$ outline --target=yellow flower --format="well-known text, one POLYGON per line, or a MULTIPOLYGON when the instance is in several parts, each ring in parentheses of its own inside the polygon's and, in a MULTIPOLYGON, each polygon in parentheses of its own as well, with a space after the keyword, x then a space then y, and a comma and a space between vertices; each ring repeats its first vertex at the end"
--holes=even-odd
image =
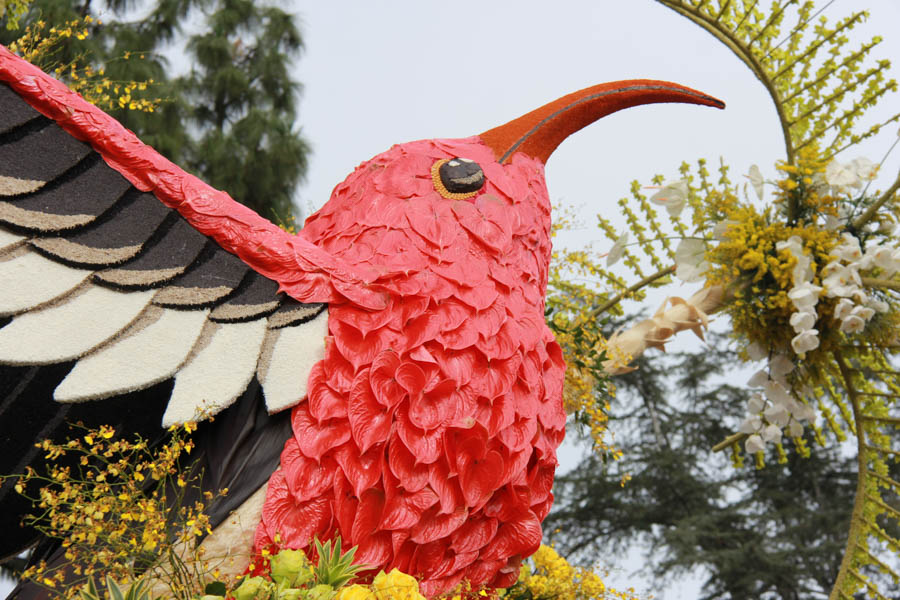
POLYGON ((335 600, 375 600, 376 598, 375 594, 367 587, 362 585, 354 584, 352 585, 341 588, 337 595, 335 600))
POLYGON ((424 600, 424 597, 419 593, 418 582, 412 576, 405 574, 394 568, 387 575, 382 571, 375 577, 372 584, 377 600, 424 600))

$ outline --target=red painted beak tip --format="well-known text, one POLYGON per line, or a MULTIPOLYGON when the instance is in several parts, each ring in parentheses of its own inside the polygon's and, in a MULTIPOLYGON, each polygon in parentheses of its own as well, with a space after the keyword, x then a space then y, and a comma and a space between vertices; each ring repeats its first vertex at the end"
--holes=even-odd
POLYGON ((522 152, 545 163, 552 153, 565 138, 601 118, 616 111, 643 104, 673 102, 703 105, 723 109, 726 105, 722 101, 693 89, 670 82, 651 80, 628 80, 597 85, 570 94, 530 112, 519 118, 480 134, 482 141, 493 149, 499 163, 506 162, 514 152, 522 152))

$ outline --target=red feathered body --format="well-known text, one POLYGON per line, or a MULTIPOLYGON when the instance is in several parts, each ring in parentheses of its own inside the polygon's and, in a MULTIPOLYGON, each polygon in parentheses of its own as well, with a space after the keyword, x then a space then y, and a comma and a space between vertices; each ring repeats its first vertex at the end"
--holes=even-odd
POLYGON ((516 581, 520 559, 536 551, 542 537, 541 522, 550 509, 557 448, 563 439, 565 418, 562 402, 564 367, 561 350, 544 322, 544 301, 550 256, 550 208, 541 162, 520 153, 501 166, 490 149, 476 137, 459 140, 429 140, 399 145, 361 165, 336 189, 327 205, 308 220, 300 235, 368 276, 368 289, 384 296, 386 308, 373 311, 349 301, 331 303, 326 356, 310 374, 308 399, 292 409, 293 436, 284 447, 280 469, 271 478, 256 541, 257 550, 274 543, 277 532, 284 547, 307 547, 312 539, 340 535, 347 545, 359 545, 355 560, 383 569, 396 568, 421 578, 425 595, 440 594, 465 578, 477 585, 506 586, 516 581), (449 200, 436 191, 430 173, 435 160, 468 158, 481 164, 487 183, 473 198, 449 200))

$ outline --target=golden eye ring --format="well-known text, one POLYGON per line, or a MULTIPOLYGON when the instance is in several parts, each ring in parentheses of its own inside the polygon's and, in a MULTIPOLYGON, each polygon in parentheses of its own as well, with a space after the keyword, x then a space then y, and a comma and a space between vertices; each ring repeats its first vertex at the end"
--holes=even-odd
POLYGON ((468 159, 459 158, 437 160, 432 166, 431 173, 434 188, 444 198, 457 200, 470 198, 476 195, 484 185, 485 181, 483 172, 478 164, 468 159))

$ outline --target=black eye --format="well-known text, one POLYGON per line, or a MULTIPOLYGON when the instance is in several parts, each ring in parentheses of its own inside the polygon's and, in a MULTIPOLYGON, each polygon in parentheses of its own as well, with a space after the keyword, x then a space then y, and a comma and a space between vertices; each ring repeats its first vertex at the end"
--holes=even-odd
POLYGON ((438 172, 440 186, 436 185, 440 193, 446 197, 459 197, 455 195, 463 195, 467 197, 472 195, 483 187, 485 182, 484 174, 480 166, 475 161, 464 158, 452 158, 454 159, 440 161, 436 164, 438 172))

